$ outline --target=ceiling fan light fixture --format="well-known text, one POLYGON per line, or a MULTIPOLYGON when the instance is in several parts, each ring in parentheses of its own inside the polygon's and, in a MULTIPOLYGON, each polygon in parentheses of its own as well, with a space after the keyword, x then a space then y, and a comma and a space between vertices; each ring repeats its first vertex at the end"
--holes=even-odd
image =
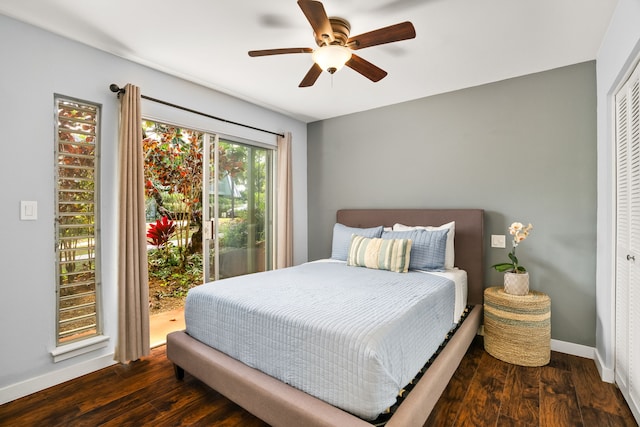
POLYGON ((338 45, 327 45, 317 48, 312 55, 313 61, 322 69, 332 74, 341 69, 350 58, 351 58, 352 54, 350 49, 344 46, 338 45))

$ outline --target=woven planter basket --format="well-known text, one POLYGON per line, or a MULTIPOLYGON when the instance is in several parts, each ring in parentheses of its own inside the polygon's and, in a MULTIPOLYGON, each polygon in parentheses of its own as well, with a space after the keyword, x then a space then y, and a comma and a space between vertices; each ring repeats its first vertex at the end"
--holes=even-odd
POLYGON ((494 357, 506 362, 523 366, 542 366, 548 364, 550 359, 550 297, 542 292, 531 291, 526 295, 521 296, 508 294, 500 287, 485 288, 484 297, 484 342, 485 350, 494 357))

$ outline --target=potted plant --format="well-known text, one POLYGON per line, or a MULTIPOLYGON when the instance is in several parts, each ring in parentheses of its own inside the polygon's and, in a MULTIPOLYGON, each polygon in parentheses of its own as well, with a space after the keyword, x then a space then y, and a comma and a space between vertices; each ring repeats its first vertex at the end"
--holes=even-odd
POLYGON ((499 263, 491 267, 500 272, 504 272, 504 288, 505 292, 516 295, 526 295, 529 291, 529 276, 525 267, 520 264, 516 255, 516 249, 519 244, 527 238, 532 229, 532 223, 525 226, 519 222, 513 222, 509 228, 509 232, 513 237, 513 249, 507 254, 511 262, 499 263))

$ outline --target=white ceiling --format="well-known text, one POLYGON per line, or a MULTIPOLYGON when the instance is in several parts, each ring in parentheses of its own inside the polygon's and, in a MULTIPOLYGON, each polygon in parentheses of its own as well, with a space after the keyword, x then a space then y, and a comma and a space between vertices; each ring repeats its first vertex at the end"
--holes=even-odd
POLYGON ((324 72, 312 88, 297 88, 312 63, 309 53, 250 58, 246 52, 250 50, 289 47, 315 47, 313 32, 295 0, 95 0, 88 2, 65 0, 0 0, 0 13, 128 59, 283 113, 306 122, 338 116, 595 59, 617 1, 613 0, 323 0, 327 15, 345 18, 351 23, 351 34, 355 35, 408 20, 414 24, 417 35, 415 39, 358 50, 358 55, 387 71, 390 75, 375 84, 347 67, 332 76, 324 72))

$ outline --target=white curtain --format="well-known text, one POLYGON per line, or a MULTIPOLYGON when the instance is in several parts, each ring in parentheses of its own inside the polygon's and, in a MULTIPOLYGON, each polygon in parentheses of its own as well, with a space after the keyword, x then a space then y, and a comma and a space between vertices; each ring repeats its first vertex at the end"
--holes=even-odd
POLYGON ((276 225, 277 229, 276 236, 276 268, 285 268, 293 265, 293 218, 292 185, 291 148, 291 133, 287 132, 283 137, 279 135, 277 143, 278 158, 277 165, 277 218, 276 225))
POLYGON ((140 101, 140 88, 129 84, 125 86, 125 93, 121 95, 121 103, 119 141, 119 219, 118 292, 118 336, 114 358, 118 362, 124 363, 138 359, 149 354, 150 350, 149 337, 149 311, 146 228, 144 194, 144 172, 140 101))

